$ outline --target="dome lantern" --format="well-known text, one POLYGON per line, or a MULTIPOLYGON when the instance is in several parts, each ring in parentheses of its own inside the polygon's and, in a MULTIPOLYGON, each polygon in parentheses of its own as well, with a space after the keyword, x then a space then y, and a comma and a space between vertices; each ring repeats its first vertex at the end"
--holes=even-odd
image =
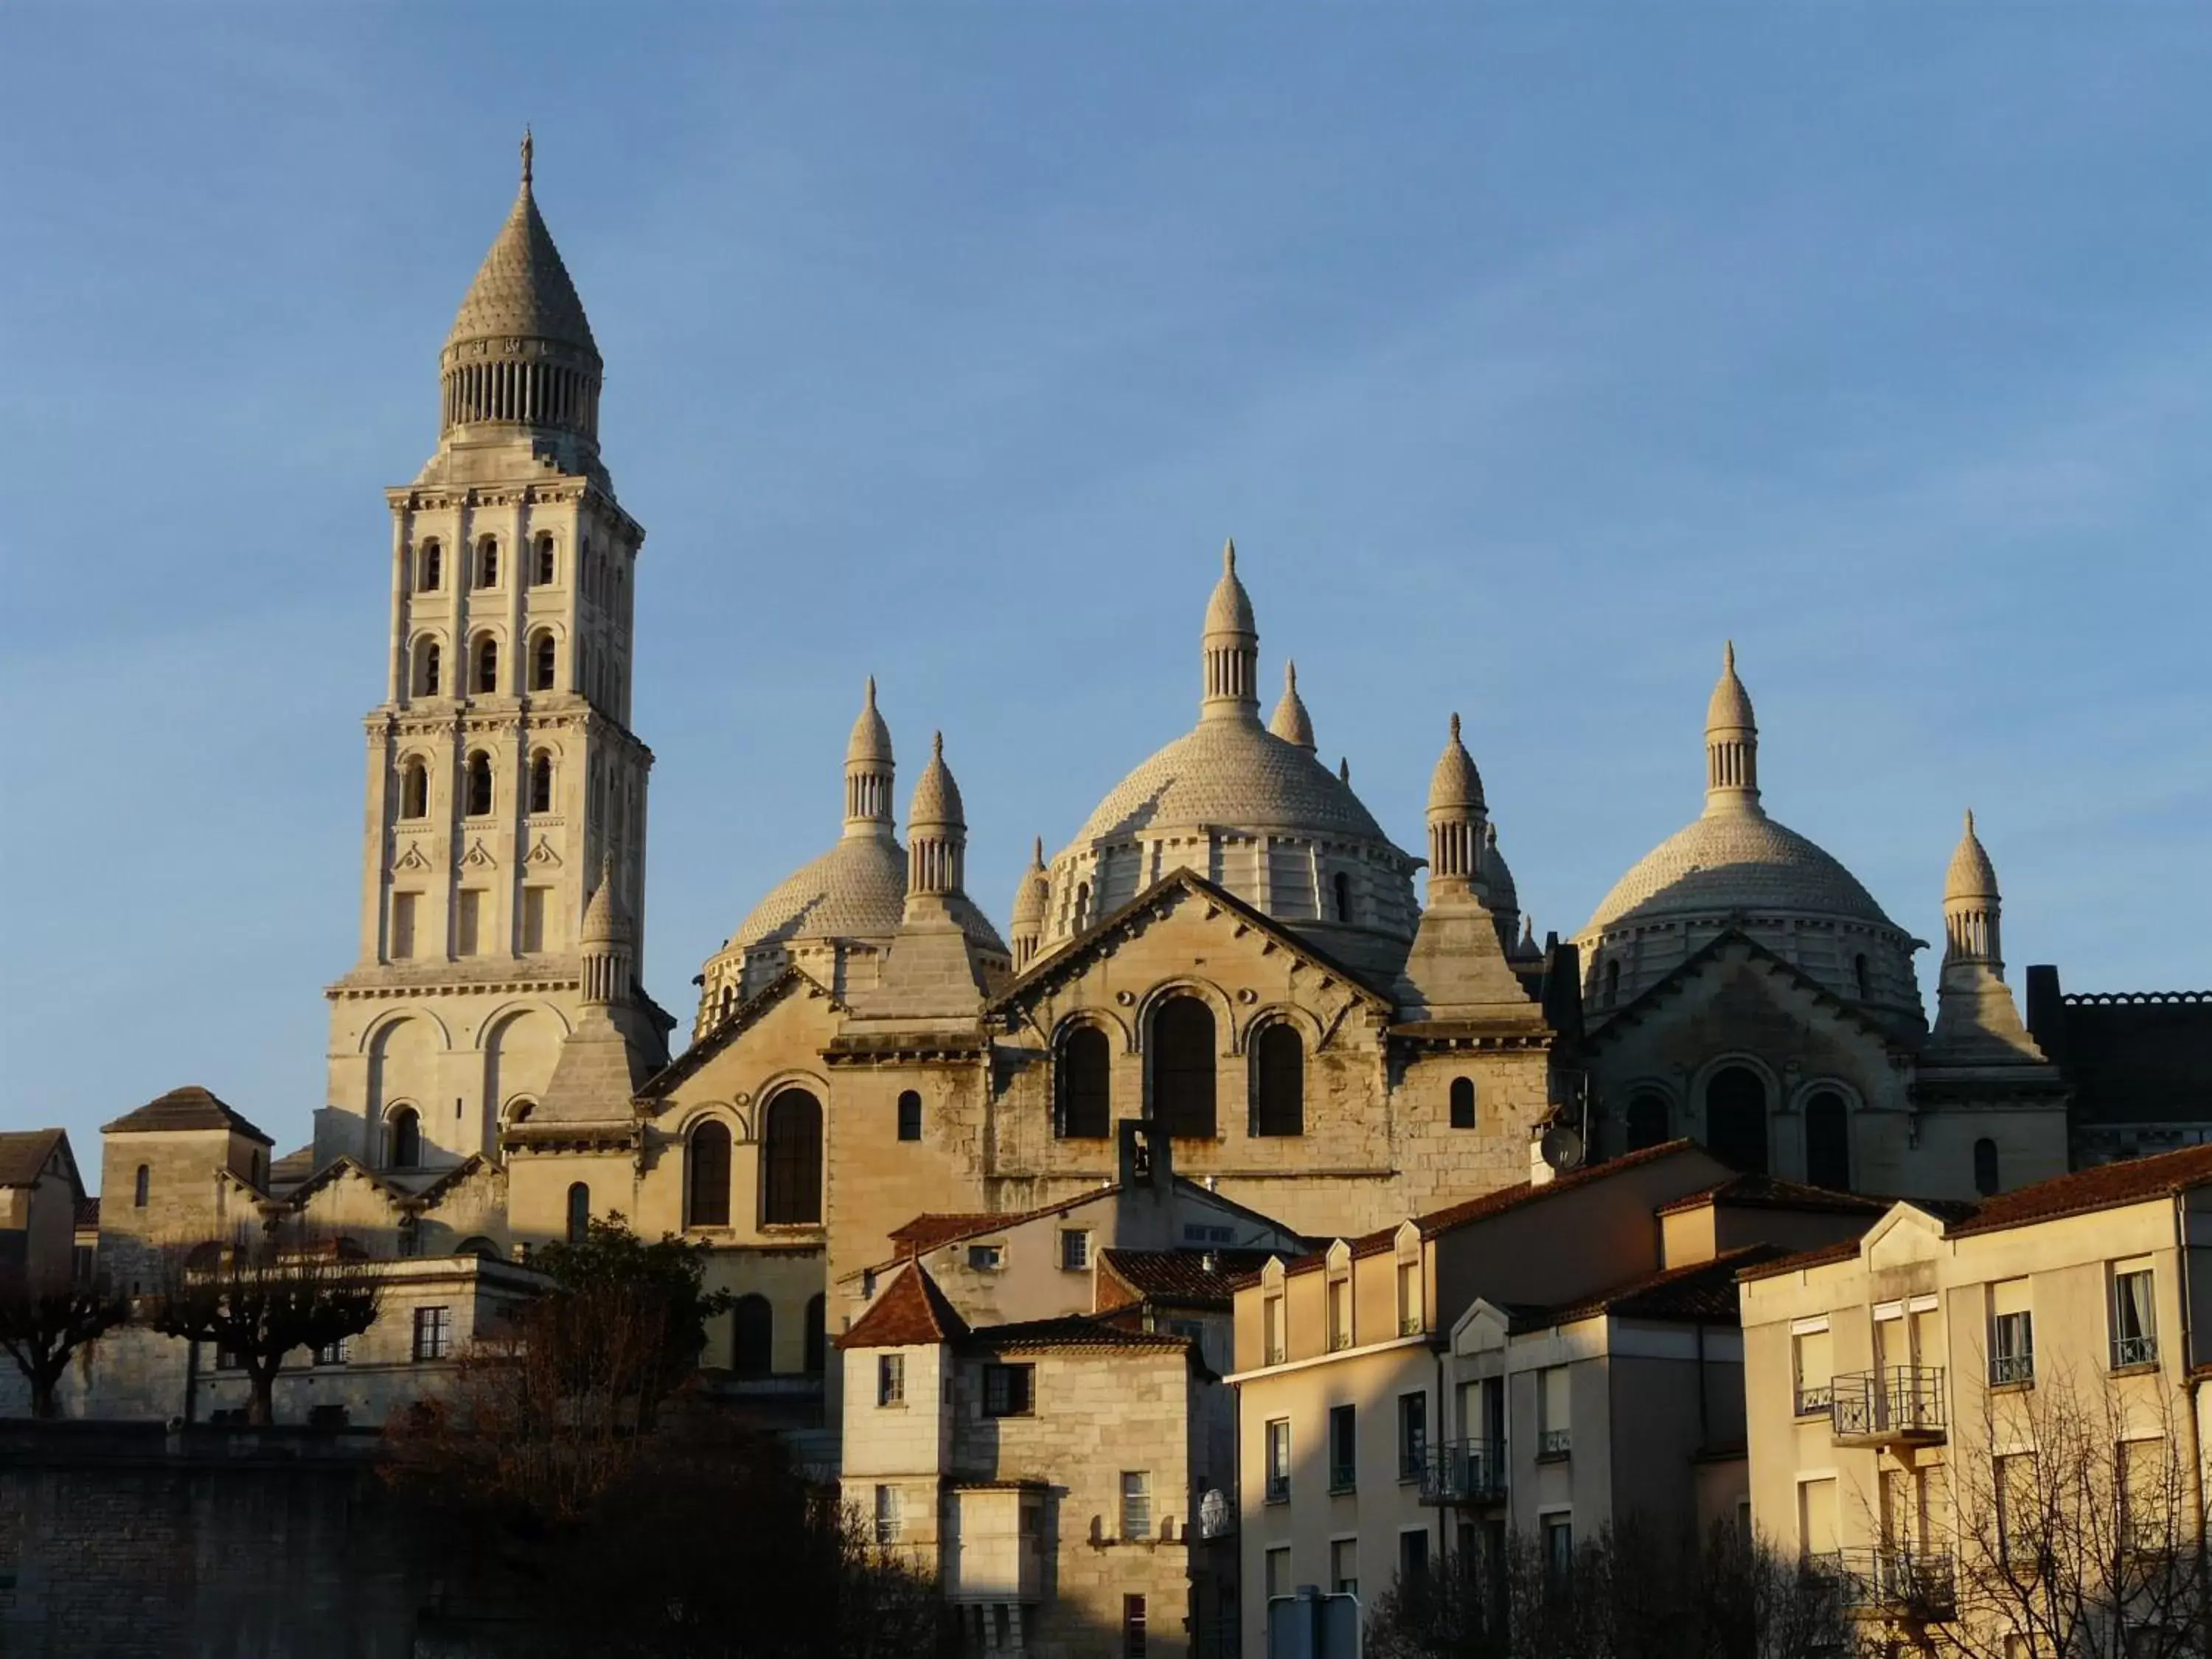
POLYGON ((1447 743, 1433 772, 1426 810, 1429 841, 1431 896, 1472 891, 1482 875, 1486 806, 1478 770, 1462 740, 1461 717, 1455 712, 1450 715, 1447 743))
POLYGON ((918 781, 909 809, 908 899, 909 914, 915 898, 943 899, 963 892, 965 833, 964 808, 956 781, 944 761, 942 733, 933 735, 932 757, 918 781))
POLYGON ((1992 862, 1977 835, 1973 814, 1970 809, 1966 812, 1963 834, 1948 866, 1943 901, 1945 924, 1944 969, 1960 964, 1984 967, 2002 977, 2001 897, 1992 862))
POLYGON ((1725 644, 1723 671, 1710 700, 1705 733, 1707 784, 1706 813, 1759 813, 1757 769, 1758 736, 1752 702, 1736 672, 1732 640, 1725 644))
POLYGON ((895 829, 892 791, 895 769, 890 734, 877 705, 876 683, 871 675, 866 681, 864 708, 852 729, 845 761, 844 833, 848 836, 875 836, 890 840, 895 829))
POLYGON ((1013 905, 1010 938, 1014 970, 1024 970, 1036 957, 1042 940, 1048 913, 1050 895, 1049 874, 1043 860, 1041 836, 1034 842, 1032 860, 1019 881, 1013 905))
POLYGON ((1258 639, 1251 602, 1236 571, 1236 552, 1233 538, 1224 543, 1222 574, 1208 602, 1202 641, 1205 672, 1205 693, 1201 705, 1202 720, 1236 720, 1257 723, 1256 670, 1258 639))

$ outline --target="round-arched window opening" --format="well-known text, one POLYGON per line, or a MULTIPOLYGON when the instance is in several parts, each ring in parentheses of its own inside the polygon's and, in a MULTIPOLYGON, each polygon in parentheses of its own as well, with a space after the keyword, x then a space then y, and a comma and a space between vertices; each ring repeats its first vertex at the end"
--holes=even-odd
POLYGON ((1342 871, 1335 872, 1332 879, 1333 894, 1334 903, 1334 919, 1341 924, 1352 921, 1352 882, 1348 873, 1342 871))
POLYGON ((414 695, 423 697, 434 697, 441 695, 441 652, 438 641, 427 639, 419 642, 416 649, 414 677, 414 695))
POLYGON ((1296 1136, 1303 1134, 1304 1048, 1296 1028, 1279 1019, 1264 1027, 1253 1045, 1253 1104, 1251 1132, 1257 1136, 1296 1136))
POLYGON ((534 813, 551 812, 553 798, 553 769, 551 758, 545 751, 540 750, 533 756, 530 774, 529 793, 529 810, 534 813))
POLYGON ((1152 1116, 1171 1138, 1212 1139, 1216 1136, 1215 1022, 1211 1008, 1195 996, 1176 995, 1165 1000, 1153 1015, 1150 1044, 1152 1085, 1152 1116))
POLYGON ((1473 1078, 1462 1076, 1453 1079, 1449 1090, 1449 1125, 1455 1129, 1474 1129, 1477 1127, 1477 1092, 1473 1078))
POLYGON ((418 556, 416 589, 420 592, 434 592, 439 590, 441 582, 442 562, 441 545, 434 540, 423 544, 418 556))
POLYGON ((1757 1073, 1744 1066, 1729 1066, 1718 1071, 1706 1085, 1706 1146, 1714 1156, 1741 1173, 1765 1174, 1768 1169, 1767 1101, 1765 1083, 1757 1073))
POLYGON ((1854 979, 1857 999, 1863 1002, 1869 1000, 1869 979, 1868 957, 1864 953, 1858 953, 1854 959, 1854 979))
POLYGON ((532 647, 532 690, 549 691, 555 689, 557 657, 557 647, 553 634, 540 631, 535 637, 532 647))
POLYGON ((1088 883, 1079 883, 1075 890, 1073 904, 1073 929, 1079 933, 1090 925, 1091 889, 1088 883))
POLYGON ((1060 1047, 1058 1065, 1058 1132, 1062 1139, 1104 1139, 1111 1135, 1110 1044, 1104 1030, 1086 1024, 1068 1032, 1060 1047))
POLYGON ((1604 979, 1603 1006, 1609 1010, 1617 1006, 1620 994, 1620 963, 1616 957, 1607 961, 1605 966, 1604 979))
POLYGON ((917 1091, 908 1090, 901 1092, 896 1100, 896 1136, 900 1141, 920 1141, 922 1138, 922 1097, 917 1091))
POLYGON ((410 757, 403 769, 401 816, 408 819, 422 819, 428 815, 428 770, 426 763, 419 757, 410 757))
POLYGON ((1839 1091, 1825 1088, 1811 1095, 1805 1105, 1806 1179, 1812 1185, 1837 1191, 1851 1190, 1850 1121, 1846 1101, 1839 1091))
POLYGON ((499 689, 498 665, 498 647, 496 640, 489 635, 479 640, 476 648, 475 668, 475 690, 480 695, 495 694, 499 689))
POLYGON ((493 777, 489 756, 482 751, 477 751, 471 756, 467 767, 465 811, 470 816, 487 816, 494 811, 493 777))
POLYGON ((499 566, 499 550, 496 538, 489 536, 483 538, 478 545, 477 580, 475 585, 481 588, 489 588, 497 586, 499 566))
POLYGON ((1667 1097, 1655 1090, 1646 1089, 1635 1091, 1631 1097, 1625 1118, 1626 1151, 1634 1152, 1663 1144, 1669 1137, 1669 1109, 1667 1097))
POLYGON ((535 567, 532 575, 533 586, 550 586, 556 580, 556 555, 554 538, 549 533, 541 533, 535 541, 535 567))
POLYGON ((579 1182, 572 1184, 567 1191, 566 1234, 568 1243, 580 1244, 586 1241, 589 1233, 591 1210, 590 1191, 587 1183, 579 1182))
POLYGON ((730 1224, 732 1139, 727 1126, 712 1120, 700 1124, 690 1134, 687 1151, 686 1169, 689 1224, 694 1227, 725 1227, 730 1224))
POLYGON ((134 1178, 133 1205, 136 1208, 145 1208, 149 1206, 150 1188, 150 1166, 142 1164, 137 1167, 134 1178))
POLYGON ((766 1296, 749 1292, 732 1304, 732 1369, 740 1377, 756 1377, 767 1375, 772 1370, 774 1318, 772 1307, 766 1296))
POLYGON ((400 1106, 392 1112, 387 1121, 388 1152, 387 1161, 390 1167, 403 1170, 420 1167, 422 1161, 422 1131, 419 1114, 410 1106, 400 1106))
POLYGON ((817 1098, 805 1089, 791 1088, 781 1091, 766 1108, 762 1139, 762 1220, 768 1224, 818 1224, 822 1213, 822 1109, 817 1098))
POLYGON ((1996 1195, 2001 1188, 1998 1147, 1993 1139, 1984 1137, 1976 1140, 1972 1152, 1974 1186, 1978 1194, 1985 1197, 1996 1195))

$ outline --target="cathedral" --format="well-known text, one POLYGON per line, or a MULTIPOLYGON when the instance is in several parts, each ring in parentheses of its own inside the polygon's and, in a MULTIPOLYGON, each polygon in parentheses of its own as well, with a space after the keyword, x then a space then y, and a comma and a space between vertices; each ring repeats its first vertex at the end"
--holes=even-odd
POLYGON ((1018 1215, 1077 1200, 1128 1176, 1128 1122, 1184 1182, 1220 1200, 1194 1244, 1352 1236, 1452 1200, 1684 1135, 1741 1169, 1869 1193, 1968 1197, 2061 1172, 2069 1164, 2069 1085, 2023 1024, 2003 976, 1997 878, 1969 817, 1942 889, 1941 982, 1931 1025, 1912 966, 1922 944, 1816 842, 1770 817, 1759 785, 1759 726, 1731 647, 1705 713, 1704 809, 1620 879, 1576 936, 1539 942, 1525 925, 1479 769, 1446 710, 1419 851, 1397 845, 1345 775, 1321 763, 1291 669, 1264 718, 1259 612, 1231 545, 1204 601, 1194 589, 1195 720, 1106 794, 1066 847, 1036 854, 999 924, 967 886, 958 735, 932 734, 902 811, 894 729, 869 680, 843 757, 822 756, 823 852, 757 901, 702 970, 687 1044, 672 1059, 672 1017, 640 984, 651 751, 631 726, 632 619, 645 531, 619 501, 599 447, 600 352, 535 198, 526 148, 520 188, 441 352, 438 447, 413 483, 390 489, 392 610, 383 699, 369 714, 358 960, 330 987, 329 1090, 309 1147, 234 1178, 266 1200, 337 1215, 398 1255, 514 1255, 611 1213, 712 1246, 714 1282, 744 1298, 706 1359, 737 1376, 809 1376, 921 1220, 1018 1215))

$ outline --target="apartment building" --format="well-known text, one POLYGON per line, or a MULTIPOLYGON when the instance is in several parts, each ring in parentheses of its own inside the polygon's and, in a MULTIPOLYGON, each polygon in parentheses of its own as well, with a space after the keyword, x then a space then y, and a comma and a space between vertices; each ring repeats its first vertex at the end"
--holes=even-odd
POLYGON ((1371 1599, 1398 1577, 1427 1572, 1445 1553, 1478 1548, 1512 1530, 1541 1534, 1555 1549, 1632 1511, 1690 1521, 1735 1514, 1743 1494, 1742 1385, 1733 1277, 1752 1261, 1855 1235, 1881 1212, 1879 1203, 1761 1176, 1736 1176, 1700 1148, 1680 1140, 1565 1175, 1522 1183, 1248 1275, 1236 1289, 1239 1460, 1246 1651, 1262 1650, 1267 1600, 1309 1583, 1371 1599))
POLYGON ((1837 1571, 1848 1603, 1891 1644, 1917 1647, 1948 1627, 1968 1626, 1981 1651, 2051 1652, 2202 1652, 2202 1579, 2167 1569, 2195 1553, 2203 1534, 2212 1410, 2203 1387, 2212 1376, 2212 1147, 2199 1146, 2058 1177, 1970 1206, 1898 1202, 1858 1241, 1748 1267, 1741 1279, 1753 1518, 1759 1530, 1837 1571))

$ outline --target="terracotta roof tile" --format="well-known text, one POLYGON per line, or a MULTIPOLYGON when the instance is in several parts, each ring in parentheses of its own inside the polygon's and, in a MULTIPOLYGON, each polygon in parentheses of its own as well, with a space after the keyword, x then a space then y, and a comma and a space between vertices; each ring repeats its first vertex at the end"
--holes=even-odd
POLYGON ((269 1146, 273 1139, 203 1086, 194 1085, 175 1089, 103 1127, 103 1133, 153 1131, 229 1129, 269 1146))
POLYGON ((1189 1338, 1165 1332, 1146 1332, 1117 1322, 1117 1315, 1074 1315, 979 1328, 968 1333, 962 1345, 967 1348, 1003 1352, 1045 1348, 1109 1349, 1189 1350, 1189 1338))
POLYGON ((1102 1261, 1110 1274, 1137 1299, 1186 1308, 1227 1310, 1231 1304, 1232 1282, 1264 1267, 1274 1253, 1254 1249, 1222 1249, 1210 1252, 1108 1249, 1102 1253, 1102 1261))
POLYGON ((1946 1228, 1950 1237, 1990 1231, 2172 1195, 2212 1182, 2212 1145, 2203 1145, 2148 1157, 2093 1167, 1994 1196, 1981 1202, 1969 1217, 1946 1228))
POLYGON ((1664 1216, 1713 1205, 1878 1215, 1885 1212, 1895 1200, 1818 1188, 1767 1175, 1743 1174, 1730 1176, 1711 1187, 1659 1206, 1654 1213, 1664 1216))
POLYGON ((1528 1312, 1515 1322, 1540 1328, 1605 1314, 1617 1317, 1734 1324, 1738 1321, 1737 1278, 1741 1270, 1784 1255, 1780 1246, 1755 1243, 1723 1253, 1707 1261, 1650 1273, 1558 1307, 1528 1312))
POLYGON ((919 1262, 908 1265, 890 1285, 883 1290, 852 1328, 836 1340, 840 1349, 918 1346, 959 1340, 969 1334, 969 1327, 919 1262))
POLYGON ((80 1230, 96 1230, 100 1224, 100 1200, 97 1195, 79 1200, 76 1205, 75 1226, 80 1230))
POLYGON ((994 1212, 923 1212, 891 1231, 887 1237, 900 1248, 901 1256, 911 1256, 933 1249, 943 1243, 1003 1227, 1018 1218, 1013 1215, 994 1212))
POLYGON ((0 1133, 0 1187, 23 1188, 35 1185, 65 1133, 58 1127, 36 1130, 0 1133))
POLYGON ((1846 1239, 1747 1266, 1736 1274, 1740 1281, 1759 1279, 1857 1258, 1861 1240, 1846 1239))

